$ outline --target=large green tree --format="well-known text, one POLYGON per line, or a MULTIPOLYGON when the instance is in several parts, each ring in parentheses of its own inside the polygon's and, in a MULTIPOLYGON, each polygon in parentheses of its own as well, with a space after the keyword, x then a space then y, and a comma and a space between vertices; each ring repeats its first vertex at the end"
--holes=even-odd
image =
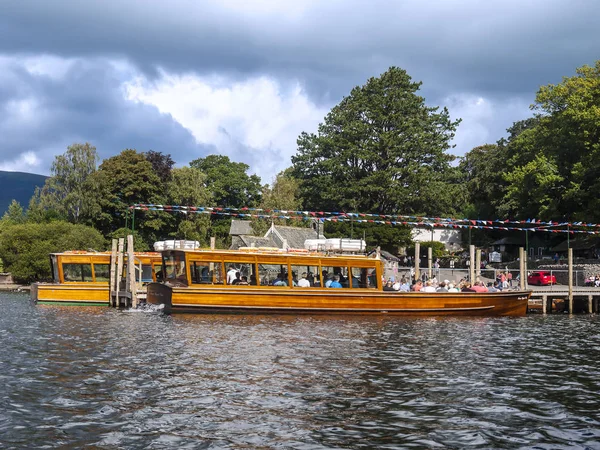
POLYGON ((162 184, 151 163, 146 159, 144 154, 132 149, 126 149, 119 154, 103 161, 94 177, 94 181, 97 188, 95 195, 101 210, 94 218, 95 225, 107 236, 118 229, 131 224, 131 220, 135 220, 135 227, 149 244, 153 243, 161 233, 165 223, 165 215, 155 211, 135 211, 135 219, 131 214, 130 206, 139 203, 163 203, 165 198, 162 184))
POLYGON ((600 221, 600 197, 596 194, 600 189, 600 60, 593 66, 584 66, 577 69, 575 76, 563 78, 561 83, 542 86, 537 93, 535 102, 532 107, 536 114, 535 121, 509 145, 510 169, 504 178, 509 184, 504 198, 507 212, 518 218, 559 219, 593 221, 600 221))
POLYGON ((221 155, 210 155, 205 158, 200 158, 195 160, 190 163, 190 167, 198 169, 206 175, 205 182, 205 187, 209 190, 212 199, 216 205, 224 207, 240 208, 246 206, 256 206, 260 202, 262 189, 260 177, 254 174, 248 176, 249 165, 239 162, 232 162, 227 156, 221 155))
POLYGON ((77 143, 68 147, 64 154, 56 156, 51 168, 51 176, 47 179, 44 187, 35 194, 34 204, 46 210, 55 210, 56 214, 73 223, 80 223, 96 213, 94 197, 95 191, 91 181, 97 169, 98 157, 96 148, 89 143, 81 144, 77 143))
MULTIPOLYGON (((172 169, 170 179, 167 185, 167 202, 173 205, 190 206, 207 205, 211 204, 211 200, 210 193, 205 185, 206 175, 198 169, 189 167, 178 168, 172 169)), ((190 211, 184 212, 174 213, 175 226, 170 237, 187 239, 200 241, 201 245, 206 245, 208 241, 211 222, 210 217, 206 215, 190 211)))
POLYGON ((459 121, 452 121, 447 109, 427 106, 424 98, 417 94, 422 83, 413 81, 403 69, 392 67, 379 77, 369 79, 365 85, 356 87, 325 117, 316 134, 303 132, 298 139, 298 152, 292 159, 294 176, 300 180, 304 206, 309 209, 340 210, 390 214, 401 213, 416 213, 432 215, 446 213, 455 209, 456 193, 461 185, 452 181, 450 163, 455 158, 447 153, 459 121))

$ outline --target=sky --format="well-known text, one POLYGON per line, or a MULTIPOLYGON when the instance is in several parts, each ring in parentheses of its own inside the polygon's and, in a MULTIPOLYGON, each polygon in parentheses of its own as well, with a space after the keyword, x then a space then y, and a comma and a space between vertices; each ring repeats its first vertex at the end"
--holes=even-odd
POLYGON ((266 183, 272 183, 276 174, 290 166, 300 132, 316 132, 328 111, 355 87, 395 66, 405 69, 414 80, 423 82, 420 93, 429 106, 448 107, 452 118, 462 118, 450 152, 460 157, 476 146, 496 142, 514 122, 532 116, 529 108, 539 87, 575 74, 575 68, 600 60, 600 2, 595 0, 191 0, 0 0, 0 169, 49 175, 55 156, 63 154, 71 143, 88 142, 96 146, 101 160, 118 154, 126 148, 170 154, 179 168, 210 154, 226 155, 234 162, 243 162, 266 183))

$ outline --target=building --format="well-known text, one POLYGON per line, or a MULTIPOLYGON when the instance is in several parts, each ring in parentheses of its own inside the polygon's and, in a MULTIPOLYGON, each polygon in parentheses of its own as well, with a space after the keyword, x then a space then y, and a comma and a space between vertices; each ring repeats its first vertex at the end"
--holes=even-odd
POLYGON ((414 242, 427 242, 434 241, 441 242, 445 245, 447 252, 455 252, 462 249, 462 240, 460 231, 456 229, 442 228, 430 228, 426 229, 420 228, 416 228, 412 230, 412 238, 414 242))
POLYGON ((241 247, 274 247, 282 249, 287 248, 294 248, 301 249, 305 248, 304 244, 307 239, 324 239, 324 236, 319 236, 314 228, 306 228, 276 225, 272 223, 271 226, 264 236, 254 236, 250 221, 232 220, 230 230, 230 235, 232 239, 232 243, 230 249, 237 249, 241 247))

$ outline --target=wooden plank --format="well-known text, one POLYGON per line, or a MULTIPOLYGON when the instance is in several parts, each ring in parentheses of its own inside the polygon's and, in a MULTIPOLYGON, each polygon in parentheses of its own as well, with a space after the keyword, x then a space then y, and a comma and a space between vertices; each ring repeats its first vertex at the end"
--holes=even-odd
POLYGON ((117 239, 112 239, 112 246, 110 264, 110 271, 109 292, 110 294, 109 298, 111 302, 112 306, 117 307, 116 292, 118 291, 118 287, 116 284, 116 271, 117 251, 117 247, 118 243, 117 239))
MULTIPOLYGON (((128 235, 127 238, 128 262, 128 281, 126 290, 130 293, 131 303, 131 307, 137 308, 137 287, 135 273, 136 268, 134 252, 134 248, 133 235, 128 235)), ((141 272, 140 277, 141 279, 141 272)))

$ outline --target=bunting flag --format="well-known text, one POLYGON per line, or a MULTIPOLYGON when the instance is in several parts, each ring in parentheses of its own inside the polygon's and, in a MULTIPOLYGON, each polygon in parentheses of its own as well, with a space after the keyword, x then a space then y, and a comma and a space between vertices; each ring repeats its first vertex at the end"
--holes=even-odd
POLYGON ((129 207, 130 210, 153 211, 161 211, 186 214, 200 214, 221 216, 245 219, 281 219, 303 221, 334 222, 371 223, 395 226, 406 226, 416 228, 429 228, 478 229, 512 231, 523 231, 600 235, 599 224, 580 222, 573 223, 552 221, 544 222, 531 219, 519 221, 504 219, 491 220, 446 218, 405 215, 393 215, 349 212, 300 211, 254 208, 247 207, 239 208, 172 205, 150 204, 135 204, 129 207))

